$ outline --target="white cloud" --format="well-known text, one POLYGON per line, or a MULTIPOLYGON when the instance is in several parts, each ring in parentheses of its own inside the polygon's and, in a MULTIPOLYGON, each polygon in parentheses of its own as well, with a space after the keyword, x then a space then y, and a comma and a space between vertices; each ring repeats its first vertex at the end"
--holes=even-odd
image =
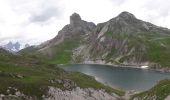
POLYGON ((74 12, 75 12, 79 13, 84 20, 95 22, 96 24, 102 22, 106 21, 116 16, 123 11, 128 11, 134 14, 137 18, 151 22, 154 24, 170 28, 170 0, 0 0, 0 44, 7 43, 5 42, 12 41, 17 41, 25 43, 35 44, 39 44, 39 43, 47 40, 52 38, 56 36, 58 31, 65 25, 70 22, 69 21, 69 16, 74 12))
POLYGON ((62 18, 62 8, 60 2, 60 0, 56 1, 57 0, 48 0, 48 2, 45 0, 17 0, 17 2, 14 0, 0 0, 0 44, 6 43, 9 41, 17 41, 25 43, 36 44, 37 44, 48 39, 50 39, 56 35, 58 30, 63 27, 66 22, 62 18))

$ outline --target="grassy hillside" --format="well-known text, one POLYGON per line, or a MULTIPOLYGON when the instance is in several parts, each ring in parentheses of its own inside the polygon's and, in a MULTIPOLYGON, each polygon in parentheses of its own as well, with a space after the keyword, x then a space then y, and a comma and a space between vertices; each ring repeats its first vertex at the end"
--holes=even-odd
POLYGON ((107 62, 112 62, 117 64, 121 64, 124 62, 139 62, 137 63, 144 62, 148 62, 158 64, 162 66, 163 67, 170 67, 170 35, 165 34, 145 32, 146 33, 137 33, 129 34, 127 33, 115 34, 109 32, 104 34, 103 38, 104 37, 108 39, 104 43, 100 43, 99 41, 95 44, 91 50, 91 58, 96 58, 103 59, 107 62), (108 54, 107 55, 107 56, 104 55, 108 54))
POLYGON ((48 60, 48 63, 53 64, 65 64, 69 63, 72 59, 73 52, 72 52, 75 48, 79 46, 81 41, 80 40, 79 38, 73 37, 75 38, 67 39, 63 42, 58 45, 52 46, 51 48, 54 52, 53 51, 54 55, 48 60))
POLYGON ((170 35, 162 35, 158 33, 144 33, 142 34, 137 36, 138 40, 137 38, 137 41, 141 41, 139 45, 140 46, 144 46, 144 47, 146 50, 144 55, 144 59, 147 61, 151 61, 150 62, 159 64, 163 67, 170 67, 170 55, 169 57, 170 53, 170 35))
POLYGON ((89 87, 91 87, 97 89, 104 89, 108 92, 110 93, 113 92, 119 95, 123 95, 124 92, 117 90, 113 89, 98 82, 92 77, 79 73, 77 73, 67 72, 53 65, 46 64, 36 59, 31 58, 27 58, 24 56, 12 55, 12 54, 5 51, 1 51, 0 54, 0 94, 6 94, 4 95, 13 94, 17 91, 13 88, 17 88, 20 91, 26 95, 41 99, 41 98, 43 94, 45 95, 48 89, 48 86, 52 86, 57 87, 62 89, 66 89, 60 82, 60 84, 55 81, 58 80, 70 80, 77 84, 77 86, 84 88, 89 87))
POLYGON ((170 80, 162 80, 164 81, 160 81, 159 83, 149 90, 135 95, 133 96, 132 96, 131 100, 164 100, 169 94, 170 96, 170 80))

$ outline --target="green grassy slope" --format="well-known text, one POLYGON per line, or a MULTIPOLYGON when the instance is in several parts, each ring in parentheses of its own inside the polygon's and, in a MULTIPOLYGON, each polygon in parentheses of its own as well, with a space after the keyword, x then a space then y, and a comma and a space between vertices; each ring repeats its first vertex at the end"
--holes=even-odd
POLYGON ((169 57, 170 53, 170 36, 168 35, 161 35, 158 33, 143 33, 143 34, 138 36, 139 40, 144 41, 142 42, 144 46, 145 44, 146 51, 145 55, 145 59, 151 62, 159 64, 163 67, 170 67, 170 55, 169 57))
MULTIPOLYGON (((105 59, 106 61, 107 62, 112 61, 110 62, 114 62, 115 58, 121 56, 119 55, 123 56, 115 62, 119 64, 127 60, 130 60, 132 58, 136 58, 136 59, 140 58, 141 62, 143 61, 159 64, 163 67, 170 67, 170 35, 165 35, 157 33, 150 33, 147 32, 143 33, 138 33, 128 34, 124 33, 120 34, 112 34, 111 36, 111 33, 105 34, 107 38, 109 34, 109 38, 113 38, 111 39, 118 42, 116 43, 120 43, 120 47, 118 48, 113 48, 109 51, 110 50, 106 51, 109 52, 105 59), (130 51, 133 50, 132 52, 130 51)), ((98 55, 95 51, 94 53, 96 54, 91 56, 97 57, 96 56, 101 56, 103 55, 98 55)), ((94 52, 95 50, 96 52, 96 48, 94 48, 94 52)), ((106 53, 105 51, 104 54, 106 53)))
POLYGON ((10 87, 14 87, 16 88, 26 95, 39 98, 40 100, 42 96, 42 95, 47 93, 48 87, 49 86, 54 86, 63 89, 65 89, 62 84, 57 83, 55 82, 51 82, 51 80, 60 80, 67 79, 71 80, 77 84, 77 86, 79 86, 83 88, 87 87, 91 87, 97 89, 104 89, 108 92, 110 93, 113 92, 119 95, 123 95, 125 93, 124 92, 117 90, 113 89, 98 82, 92 77, 84 75, 85 74, 77 73, 67 72, 53 65, 46 64, 36 59, 31 58, 27 58, 23 56, 13 55, 7 52, 3 51, 4 52, 0 52, 0 94, 4 94, 6 95, 15 93, 15 90, 13 89, 8 88, 10 87), (10 92, 8 91, 6 90, 10 90, 10 92))
POLYGON ((48 63, 53 64, 66 64, 70 62, 72 58, 73 53, 72 52, 75 48, 79 46, 80 42, 79 38, 75 38, 77 37, 71 39, 67 39, 63 42, 58 45, 51 47, 51 49, 53 49, 55 51, 53 56, 48 60, 48 63))
POLYGON ((159 83, 149 90, 135 95, 131 97, 131 100, 135 100, 133 99, 138 100, 164 100, 169 94, 170 96, 170 80, 162 80, 164 81, 160 81, 159 83))

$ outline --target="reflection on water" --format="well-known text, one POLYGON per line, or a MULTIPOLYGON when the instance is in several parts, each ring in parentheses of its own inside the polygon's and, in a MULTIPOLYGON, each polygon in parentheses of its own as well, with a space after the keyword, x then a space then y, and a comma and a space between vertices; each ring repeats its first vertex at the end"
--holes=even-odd
POLYGON ((65 65, 61 67, 68 71, 76 71, 81 72, 88 75, 94 76, 96 80, 97 80, 105 84, 107 84, 113 87, 115 87, 127 90, 136 90, 140 91, 141 90, 145 90, 150 88, 154 85, 160 80, 170 78, 170 74, 168 73, 162 73, 154 71, 145 70, 139 69, 130 68, 114 67, 106 65, 98 65, 80 64, 74 64, 70 65, 65 65))

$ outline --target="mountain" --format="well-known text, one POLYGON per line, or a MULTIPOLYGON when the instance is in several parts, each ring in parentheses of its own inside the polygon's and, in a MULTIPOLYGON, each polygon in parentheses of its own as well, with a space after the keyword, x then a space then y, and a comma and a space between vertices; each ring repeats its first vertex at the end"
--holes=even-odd
POLYGON ((0 49, 0 100, 42 100, 55 100, 59 98, 61 99, 84 100, 126 100, 130 97, 130 100, 160 100, 169 99, 170 90, 169 87, 170 81, 166 80, 160 81, 157 85, 150 89, 141 93, 130 96, 125 92, 111 88, 102 84, 98 82, 92 77, 76 72, 68 72, 63 70, 56 64, 77 63, 88 63, 109 64, 136 65, 134 66, 146 65, 158 67, 162 67, 166 68, 170 67, 170 30, 166 28, 160 27, 144 21, 138 19, 132 14, 128 12, 122 12, 122 13, 106 22, 95 25, 94 23, 85 21, 81 19, 80 15, 75 13, 70 16, 70 24, 67 25, 59 32, 57 36, 50 40, 45 42, 38 46, 30 46, 20 51, 16 54, 11 53, 1 48, 0 49))
POLYGON ((12 51, 10 52, 15 52, 20 50, 21 46, 21 44, 19 42, 13 43, 10 41, 10 42, 2 46, 4 48, 7 50, 12 51))
POLYGON ((90 37, 90 44, 86 45, 84 50, 80 54, 80 59, 83 56, 82 62, 87 61, 94 61, 98 62, 115 64, 132 65, 138 65, 136 66, 145 65, 154 66, 161 67, 159 66, 166 67, 170 67, 170 56, 168 56, 170 53, 169 48, 170 50, 170 30, 166 28, 160 27, 159 27, 148 22, 143 21, 138 19, 132 14, 128 12, 123 12, 116 17, 104 23, 99 23, 93 32, 90 37))
POLYGON ((27 43, 24 45, 20 45, 22 44, 18 42, 14 43, 10 41, 6 44, 1 46, 0 47, 1 48, 2 48, 14 53, 15 53, 21 50, 22 49, 30 47, 31 46, 27 43))
POLYGON ((37 47, 33 47, 27 48, 23 50, 19 51, 25 54, 28 54, 37 53, 35 54, 39 53, 44 54, 46 58, 49 58, 51 63, 54 62, 54 64, 57 60, 57 63, 66 63, 71 61, 72 59, 72 50, 73 50, 83 44, 86 44, 87 40, 89 37, 91 33, 96 27, 96 25, 95 24, 91 22, 87 22, 81 19, 81 17, 76 13, 75 13, 71 16, 70 17, 70 24, 66 25, 61 31, 59 31, 57 36, 51 40, 48 41, 43 43, 37 47), (30 51, 33 50, 34 52, 30 51))
POLYGON ((28 44, 25 44, 24 48, 27 48, 31 46, 27 43, 28 44))
MULTIPOLYGON (((166 28, 160 27, 136 18, 134 15, 128 12, 121 12, 117 17, 113 18, 106 22, 95 25, 94 23, 85 21, 81 19, 80 15, 75 13, 70 16, 70 24, 66 25, 63 29, 59 31, 57 36, 51 40, 47 41, 36 47, 34 47, 34 53, 42 55, 42 54, 48 59, 50 63, 60 64, 67 63, 98 63, 107 64, 130 65, 139 66, 146 65, 155 68, 166 67, 170 67, 170 52, 170 30, 166 28)), ((33 52, 26 52, 33 55, 33 52)), ((22 51, 27 51, 26 49, 22 51)))

